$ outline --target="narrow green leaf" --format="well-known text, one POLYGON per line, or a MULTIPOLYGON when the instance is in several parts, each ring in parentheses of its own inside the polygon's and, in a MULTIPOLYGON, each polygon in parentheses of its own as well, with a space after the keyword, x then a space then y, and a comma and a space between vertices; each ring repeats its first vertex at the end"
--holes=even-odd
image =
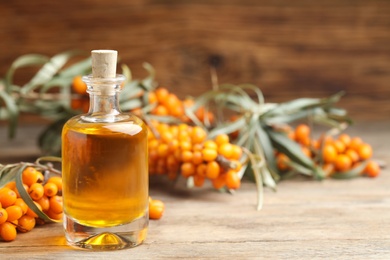
POLYGON ((77 52, 73 51, 69 51, 67 52, 61 53, 54 56, 47 62, 44 65, 30 81, 22 87, 21 92, 21 93, 25 94, 29 92, 37 87, 46 83, 64 66, 69 59, 77 53, 77 52))
POLYGON ((233 122, 229 122, 218 126, 211 131, 210 132, 208 136, 209 139, 212 139, 219 135, 224 133, 229 134, 234 132, 238 130, 242 130, 246 125, 246 121, 244 117, 240 117, 240 118, 236 120, 233 122))
MULTIPOLYGON (((72 65, 60 71, 58 76, 62 78, 72 78, 79 75, 84 76, 91 73, 92 69, 92 65, 91 58, 89 57, 72 65)), ((74 54, 78 54, 76 51, 74 54)))
POLYGON ((361 174, 367 165, 368 161, 365 161, 363 162, 357 166, 347 171, 343 172, 336 172, 331 175, 331 178, 338 179, 349 179, 361 176, 361 174))
POLYGON ((11 87, 12 83, 13 76, 16 70, 20 68, 35 65, 40 65, 45 63, 50 60, 47 56, 36 54, 28 54, 18 57, 11 65, 11 66, 7 72, 5 78, 6 90, 9 94, 10 90, 10 85, 11 87))

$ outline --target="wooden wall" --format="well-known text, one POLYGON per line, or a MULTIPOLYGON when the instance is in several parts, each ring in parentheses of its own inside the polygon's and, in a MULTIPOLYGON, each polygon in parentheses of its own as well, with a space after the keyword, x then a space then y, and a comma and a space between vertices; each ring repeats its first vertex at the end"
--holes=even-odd
POLYGON ((38 53, 50 55, 72 49, 90 50, 100 48, 118 49, 122 62, 130 66, 137 78, 147 75, 141 65, 145 60, 156 68, 158 82, 182 96, 188 95, 198 95, 210 88, 210 64, 217 64, 219 83, 252 83, 258 85, 264 93, 267 102, 280 102, 305 96, 324 97, 345 89, 347 94, 339 105, 349 110, 352 117, 358 120, 385 120, 390 118, 390 1, 384 0, 294 0, 202 0, 198 1, 180 0, 115 0, 105 1, 101 0, 33 1, 14 0, 10 1, 0 0, 0 76, 4 75, 13 60, 25 53, 38 53))

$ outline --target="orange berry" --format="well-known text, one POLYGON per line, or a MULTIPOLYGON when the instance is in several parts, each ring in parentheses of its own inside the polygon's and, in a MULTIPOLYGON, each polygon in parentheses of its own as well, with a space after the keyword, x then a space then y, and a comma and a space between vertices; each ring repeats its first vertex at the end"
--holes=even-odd
POLYGON ((49 198, 45 195, 44 195, 38 200, 35 201, 41 206, 42 211, 45 211, 49 210, 50 206, 49 198))
POLYGON ((169 92, 166 88, 160 87, 156 89, 155 92, 158 102, 163 103, 167 100, 169 93, 169 92))
POLYGON ((152 200, 149 204, 149 218, 152 219, 160 219, 164 213, 165 207, 164 203, 160 200, 152 200))
POLYGON ((290 168, 288 164, 289 160, 290 160, 287 155, 286 155, 282 153, 281 153, 277 155, 277 168, 282 171, 286 170, 290 168))
POLYGON ((29 192, 30 197, 34 200, 39 200, 44 194, 44 189, 41 183, 35 183, 30 187, 29 192))
POLYGON ((169 131, 165 131, 161 133, 160 132, 161 140, 167 144, 173 140, 173 136, 169 131))
POLYGON ((0 236, 4 239, 2 240, 9 241, 13 241, 16 237, 17 234, 15 225, 9 222, 6 222, 0 225, 0 236))
POLYGON ((29 167, 25 168, 22 174, 22 179, 23 183, 29 186, 30 186, 38 181, 39 177, 38 171, 34 168, 32 167, 29 167))
POLYGON ((44 190, 44 195, 49 196, 47 197, 51 197, 57 194, 58 190, 57 186, 53 183, 47 183, 43 186, 44 190))
POLYGON ((2 206, 3 207, 5 208, 10 206, 14 204, 17 198, 17 197, 16 193, 12 190, 6 187, 4 187, 0 189, 0 202, 2 206))
POLYGON ((26 213, 28 209, 28 206, 27 205, 22 198, 17 198, 14 204, 14 205, 19 206, 22 210, 23 214, 27 214, 26 213))
POLYGON ((361 160, 365 160, 371 158, 373 153, 372 147, 368 144, 363 143, 363 144, 359 145, 361 146, 357 149, 357 152, 361 160))
POLYGON ((148 98, 148 102, 151 104, 157 103, 158 99, 157 101, 157 96, 155 92, 151 91, 150 93, 149 91, 148 98))
POLYGON ((353 149, 357 151, 361 144, 363 143, 361 138, 359 137, 353 137, 351 140, 350 145, 349 143, 349 148, 353 149))
POLYGON ((185 150, 191 150, 192 146, 191 142, 187 141, 180 141, 179 144, 180 149, 185 150))
POLYGON ((233 145, 229 143, 226 143, 222 144, 222 145, 218 147, 218 154, 222 155, 223 156, 228 159, 230 159, 232 157, 233 151, 233 145))
POLYGON ((52 183, 56 184, 56 185, 58 189, 58 191, 62 191, 62 178, 58 176, 52 176, 54 177, 50 177, 47 182, 48 183, 52 183))
POLYGON ((351 137, 347 134, 343 133, 344 134, 340 134, 338 138, 338 140, 340 140, 347 148, 350 145, 351 141, 351 137))
POLYGON ((7 211, 3 208, 0 207, 0 224, 2 224, 7 221, 8 217, 8 215, 7 211))
POLYGON ((232 147, 232 154, 230 159, 237 160, 239 160, 241 158, 242 154, 242 148, 240 146, 236 145, 233 144, 232 147))
POLYGON ((158 105, 152 110, 152 114, 158 115, 160 116, 164 116, 168 115, 168 111, 166 107, 162 105, 158 105))
POLYGON ((76 94, 86 95, 87 93, 87 87, 86 83, 82 80, 82 76, 80 75, 76 76, 75 76, 72 81, 72 88, 76 94))
POLYGON ((355 162, 359 161, 359 157, 358 153, 354 150, 349 148, 349 149, 346 150, 345 153, 349 158, 350 156, 350 158, 352 162, 353 163, 357 163, 355 162))
POLYGON ((200 176, 204 177, 206 176, 207 164, 203 163, 201 164, 199 164, 196 168, 196 174, 200 176))
POLYGON ((211 161, 207 163, 206 174, 207 178, 212 179, 216 179, 219 175, 220 171, 220 167, 218 163, 214 161, 211 161))
POLYGON ((378 176, 380 172, 380 168, 377 162, 373 161, 369 161, 366 166, 363 172, 368 176, 373 178, 378 176))
POLYGON ((10 222, 18 219, 23 215, 23 211, 21 207, 14 205, 6 208, 4 209, 7 211, 8 215, 7 221, 11 221, 10 222))
POLYGON ((194 151, 193 154, 192 161, 194 165, 198 165, 202 163, 203 161, 203 157, 201 151, 194 151))
POLYGON ((192 131, 191 133, 191 137, 192 143, 197 144, 197 143, 201 143, 206 139, 207 135, 206 131, 202 128, 198 126, 194 126, 192 131))
POLYGON ((333 146, 337 149, 335 150, 339 153, 343 153, 344 152, 346 148, 345 144, 341 141, 340 140, 336 140, 333 142, 333 146))
POLYGON ((16 182, 14 181, 10 181, 12 182, 8 182, 4 187, 6 187, 12 190, 14 190, 16 187, 16 182))
POLYGON ((50 210, 54 213, 59 214, 63 212, 63 203, 62 198, 61 196, 55 195, 49 199, 50 207, 49 211, 50 210))
POLYGON ((50 208, 45 214, 50 218, 56 220, 61 220, 63 217, 63 212, 59 213, 57 213, 53 212, 50 208))
POLYGON ((329 144, 325 144, 322 150, 322 159, 323 159, 325 163, 333 163, 337 156, 337 151, 335 147, 333 145, 329 144))
POLYGON ((341 171, 345 171, 350 169, 352 165, 352 163, 351 158, 344 154, 340 154, 336 156, 334 163, 336 170, 341 171))
POLYGON ((229 141, 229 136, 226 134, 220 134, 215 137, 215 141, 218 146, 221 146, 223 144, 229 143, 230 139, 229 141))
POLYGON ((304 124, 299 124, 295 129, 295 137, 298 142, 303 141, 309 137, 310 135, 310 127, 308 125, 304 124))
POLYGON ((328 177, 332 175, 335 169, 334 164, 332 163, 327 163, 323 165, 322 168, 325 173, 325 176, 329 176, 328 177))
POLYGON ((17 226, 18 231, 23 232, 23 233, 26 232, 31 231, 35 226, 36 222, 35 218, 27 215, 23 215, 18 221, 18 228, 17 226))
POLYGON ((192 162, 193 158, 193 154, 192 152, 188 150, 184 150, 182 153, 182 158, 180 159, 184 162, 192 162))
POLYGON ((303 153, 309 158, 311 158, 312 154, 310 149, 308 147, 304 146, 301 147, 303 153))
POLYGON ((214 149, 212 150, 217 150, 218 148, 218 147, 217 143, 211 140, 208 140, 204 142, 203 147, 205 148, 214 149))
POLYGON ((218 154, 216 150, 208 148, 206 148, 202 150, 202 156, 204 161, 211 162, 215 160, 217 158, 218 154))
POLYGON ((226 184, 227 188, 232 189, 238 189, 240 186, 241 181, 237 173, 233 170, 228 170, 226 174, 226 184))
POLYGON ((215 189, 220 189, 226 185, 226 174, 219 174, 219 176, 215 179, 212 180, 212 184, 215 189))
POLYGON ((193 178, 194 178, 194 185, 197 187, 202 187, 205 181, 205 177, 203 176, 195 174, 193 178))
POLYGON ((182 176, 187 177, 191 176, 191 175, 195 174, 195 166, 193 164, 189 162, 186 162, 182 164, 181 167, 180 166, 182 176))
POLYGON ((157 153, 160 158, 165 157, 167 156, 169 152, 169 148, 167 144, 163 143, 162 143, 158 145, 157 149, 157 153))

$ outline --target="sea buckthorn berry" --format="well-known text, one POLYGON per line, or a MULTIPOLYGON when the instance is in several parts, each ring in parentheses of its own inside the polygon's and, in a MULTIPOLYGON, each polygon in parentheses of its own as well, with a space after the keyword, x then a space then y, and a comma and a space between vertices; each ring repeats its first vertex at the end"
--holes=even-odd
POLYGON ((353 149, 357 151, 360 146, 363 142, 361 138, 359 137, 353 137, 351 140, 350 145, 349 143, 349 148, 353 149))
POLYGON ((208 148, 206 148, 202 150, 202 156, 203 160, 209 162, 213 161, 217 158, 218 154, 216 150, 208 148))
POLYGON ((199 164, 196 168, 196 174, 200 176, 205 177, 206 175, 207 164, 201 163, 203 164, 199 164))
POLYGON ((15 225, 9 222, 6 222, 0 225, 0 235, 4 241, 13 241, 16 237, 17 234, 15 225))
MULTIPOLYGON (((29 207, 26 213, 26 215, 36 218, 39 216, 30 208, 29 207)), ((34 201, 34 203, 38 208, 38 209, 42 211, 42 207, 38 203, 34 201)))
POLYGON ((49 198, 45 195, 44 195, 38 200, 35 201, 41 206, 42 210, 42 211, 46 211, 49 210, 50 206, 49 198))
POLYGON ((214 161, 212 161, 207 163, 206 174, 207 178, 212 179, 216 179, 219 175, 220 171, 220 167, 218 163, 214 161))
POLYGON ((0 202, 4 208, 5 208, 14 204, 17 198, 17 197, 16 193, 12 190, 6 187, 4 187, 0 189, 0 202))
POLYGON ((29 191, 29 193, 30 197, 34 200, 39 200, 44 194, 44 189, 42 185, 43 184, 38 183, 34 183, 34 184, 30 186, 29 191))
POLYGON ((343 153, 344 152, 346 148, 345 144, 341 141, 339 140, 335 140, 333 144, 333 146, 337 149, 335 150, 339 153, 343 153))
POLYGON ((288 169, 291 167, 288 164, 288 163, 290 160, 288 156, 282 153, 281 153, 277 155, 277 166, 279 170, 283 171, 288 169))
POLYGON ((208 140, 204 142, 203 146, 204 148, 208 148, 213 150, 217 150, 218 148, 218 147, 217 143, 211 140, 208 140))
POLYGON ((352 161, 351 160, 347 155, 343 154, 339 154, 335 159, 334 163, 335 165, 336 170, 341 171, 345 171, 350 169, 352 165, 352 161))
POLYGON ((218 153, 226 158, 230 159, 232 157, 233 151, 233 145, 229 143, 226 143, 222 144, 222 145, 218 147, 218 153))
POLYGON ((54 177, 50 177, 47 182, 48 183, 53 183, 57 186, 58 190, 58 191, 62 191, 62 178, 58 176, 52 176, 54 177))
POLYGON ((337 156, 337 151, 335 147, 333 145, 329 144, 325 144, 322 150, 322 157, 325 163, 333 163, 337 156))
POLYGON ((240 146, 236 145, 233 144, 232 147, 232 154, 230 159, 237 160, 239 160, 241 158, 242 154, 242 148, 240 146))
POLYGON ((212 180, 212 184, 215 189, 219 189, 223 188, 226 184, 226 175, 225 173, 223 174, 219 174, 219 176, 215 179, 212 180))
POLYGON ((39 176, 38 172, 35 168, 31 167, 27 167, 23 172, 22 175, 22 179, 23 183, 29 186, 30 186, 38 181, 39 176))
POLYGON ((28 206, 27 205, 22 198, 17 198, 14 204, 14 205, 19 206, 22 210, 23 214, 27 214, 26 213, 28 209, 28 206))
POLYGON ((63 217, 63 212, 59 213, 57 213, 53 212, 50 208, 45 214, 52 219, 57 220, 61 220, 63 217))
POLYGON ((344 143, 344 144, 347 148, 350 144, 351 142, 351 138, 348 134, 342 133, 344 134, 340 134, 338 138, 338 140, 339 140, 344 143))
POLYGON ((309 158, 311 158, 312 154, 311 150, 307 147, 306 146, 302 146, 301 149, 304 154, 309 158))
POLYGON ((49 196, 47 197, 51 197, 57 194, 58 190, 57 186, 53 183, 47 183, 43 186, 44 190, 44 195, 49 196))
POLYGON ((200 127, 199 126, 195 126, 192 131, 191 133, 191 137, 192 143, 196 144, 197 143, 201 143, 206 139, 207 135, 206 131, 200 127))
POLYGON ((168 155, 169 151, 168 145, 164 143, 163 143, 159 144, 159 145, 157 149, 157 153, 160 158, 165 157, 168 155))
POLYGON ((357 150, 359 156, 361 160, 366 160, 372 157, 373 152, 372 147, 368 144, 362 143, 360 146, 357 150))
POLYGON ((232 167, 237 173, 242 167, 242 165, 240 161, 236 160, 232 160, 232 167))
POLYGON ((168 111, 166 107, 162 105, 158 105, 152 110, 152 114, 163 116, 164 116, 168 115, 168 111))
POLYGON ((202 163, 203 161, 203 157, 201 152, 199 151, 195 151, 193 152, 192 161, 194 165, 198 165, 202 163))
POLYGON ((195 167, 192 163, 188 162, 184 163, 183 163, 180 168, 181 169, 181 173, 184 177, 188 177, 194 174, 195 174, 195 167))
POLYGON ((304 124, 299 124, 295 129, 295 138, 298 142, 305 141, 310 135, 310 127, 308 125, 304 124))
POLYGON ((191 150, 192 147, 191 142, 187 141, 180 141, 179 144, 180 149, 183 150, 191 150))
POLYGON ((205 181, 205 177, 203 176, 195 174, 193 178, 194 178, 194 185, 197 187, 202 187, 205 181))
POLYGON ((39 183, 43 183, 44 181, 44 176, 41 171, 37 171, 38 177, 37 182, 39 183))
POLYGON ((12 182, 8 182, 4 187, 6 187, 12 190, 14 190, 16 187, 16 182, 14 181, 10 181, 12 182))
POLYGON ((6 222, 8 218, 8 214, 6 210, 5 209, 0 207, 0 224, 2 224, 6 222))
POLYGON ((241 181, 237 173, 233 170, 228 170, 226 174, 226 184, 227 188, 232 189, 238 189, 240 186, 241 181))
POLYGON ((50 210, 54 213, 59 214, 63 212, 63 201, 61 196, 55 195, 57 196, 54 196, 49 199, 50 205, 50 210))
POLYGON ((160 219, 162 216, 164 212, 165 207, 164 203, 160 200, 152 200, 149 204, 149 218, 152 219, 160 219))
POLYGON ((363 172, 368 176, 374 178, 372 177, 377 177, 380 173, 380 168, 377 162, 373 161, 369 161, 366 166, 363 172))
POLYGON ((82 80, 82 76, 80 75, 76 76, 75 76, 72 81, 72 88, 74 92, 78 94, 83 95, 87 94, 86 89, 87 91, 87 86, 85 82, 82 80))
POLYGON ((18 221, 18 228, 17 226, 18 231, 23 232, 23 233, 26 232, 30 231, 35 227, 36 223, 36 222, 35 218, 27 215, 23 215, 18 221))
POLYGON ((168 144, 169 144, 169 142, 173 140, 173 136, 170 132, 166 131, 162 133, 161 132, 161 137, 162 141, 168 144))
POLYGON ((166 88, 160 87, 156 89, 155 92, 158 102, 163 103, 164 103, 164 102, 167 98, 169 94, 169 92, 166 88))
POLYGON ((182 158, 181 158, 183 162, 192 162, 193 158, 193 154, 192 152, 188 150, 184 150, 182 153, 182 158))
POLYGON ((357 152, 355 150, 348 148, 345 152, 346 155, 351 158, 352 163, 355 163, 359 161, 359 156, 357 152))
POLYGON ((226 134, 219 134, 221 135, 217 135, 215 138, 215 141, 218 146, 220 146, 224 144, 229 143, 230 139, 229 141, 229 136, 226 134))
POLYGON ((21 207, 14 205, 7 207, 6 210, 8 214, 8 215, 7 221, 11 221, 9 222, 19 219, 23 214, 23 212, 21 207))
POLYGON ((152 104, 159 102, 157 100, 157 94, 156 96, 155 92, 151 91, 152 92, 149 92, 148 97, 148 101, 151 105, 152 104))

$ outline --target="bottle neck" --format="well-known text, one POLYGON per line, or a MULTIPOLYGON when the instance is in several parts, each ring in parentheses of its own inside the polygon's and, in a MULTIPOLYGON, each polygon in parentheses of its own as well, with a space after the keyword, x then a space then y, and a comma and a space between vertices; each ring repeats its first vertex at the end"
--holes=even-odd
POLYGON ((95 79, 90 76, 82 78, 87 84, 88 89, 87 91, 90 96, 90 105, 89 110, 87 114, 82 116, 82 119, 89 122, 114 122, 122 120, 124 116, 121 113, 119 102, 120 83, 124 82, 123 81, 124 77, 119 74, 116 78, 108 79, 95 79))

